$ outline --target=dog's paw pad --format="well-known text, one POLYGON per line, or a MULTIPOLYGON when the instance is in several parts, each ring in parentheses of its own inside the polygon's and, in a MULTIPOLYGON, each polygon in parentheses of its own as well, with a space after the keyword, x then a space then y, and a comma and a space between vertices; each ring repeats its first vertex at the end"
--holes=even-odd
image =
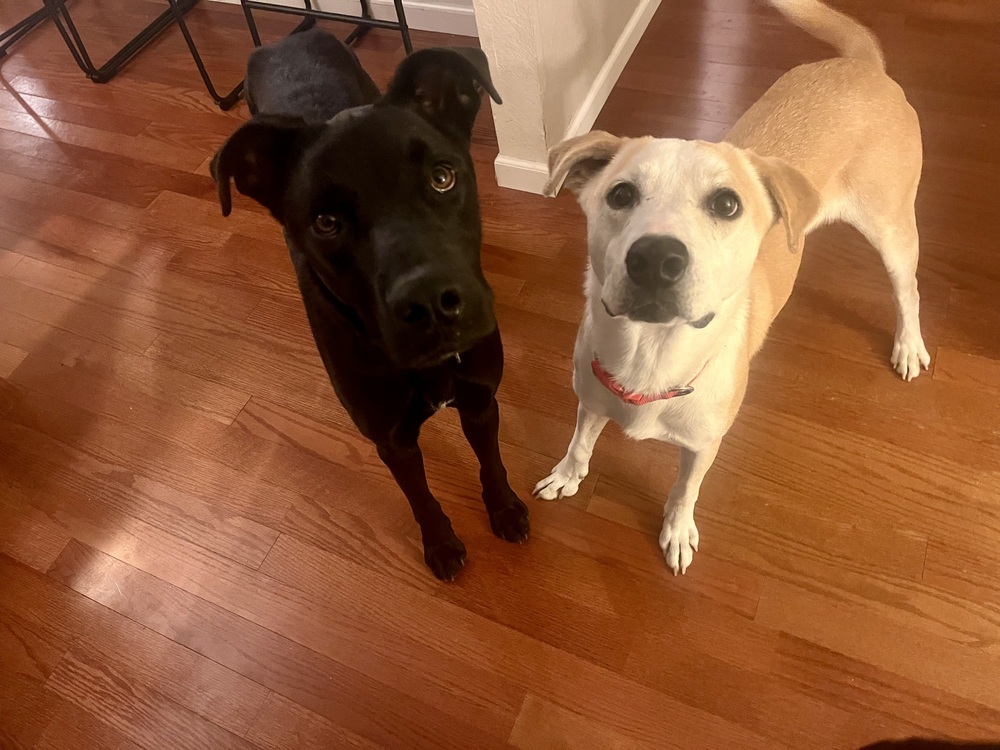
POLYGON ((917 377, 922 369, 929 369, 931 358, 920 336, 903 336, 896 337, 890 361, 896 372, 906 381, 910 381, 917 377))
POLYGON ((453 581, 466 562, 466 548, 457 535, 444 541, 434 544, 425 544, 424 554, 425 562, 437 578, 444 581, 453 581))
POLYGON ((674 575, 684 574, 692 561, 694 552, 698 551, 699 535, 692 514, 669 514, 665 517, 659 540, 659 544, 668 567, 673 571, 674 575))
POLYGON ((523 542, 528 538, 530 531, 530 525, 528 509, 519 499, 515 498, 511 504, 489 515, 491 527, 494 534, 500 538, 510 542, 519 543, 523 542))
POLYGON ((575 495, 582 481, 587 475, 589 467, 567 466, 565 460, 554 468, 549 476, 537 483, 533 490, 533 495, 539 499, 552 500, 575 495))

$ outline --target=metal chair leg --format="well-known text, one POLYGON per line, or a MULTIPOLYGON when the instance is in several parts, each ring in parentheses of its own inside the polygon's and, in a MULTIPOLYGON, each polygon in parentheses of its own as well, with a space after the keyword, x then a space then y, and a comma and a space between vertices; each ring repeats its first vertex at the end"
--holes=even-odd
POLYGON ((144 28, 105 63, 99 67, 95 65, 90 56, 86 46, 65 4, 65 0, 44 0, 62 37, 78 65, 88 77, 97 83, 106 83, 116 76, 134 57, 171 25, 195 6, 199 0, 171 0, 171 6, 144 28))
POLYGON ((403 0, 394 0, 395 7, 400 31, 403 41, 405 51, 407 55, 411 54, 413 50, 408 26, 405 15, 405 11, 403 5, 403 0))
POLYGON ((8 29, 0 34, 0 58, 6 56, 9 48, 31 31, 41 23, 51 17, 52 11, 46 6, 31 14, 8 29))
POLYGON ((218 106, 224 111, 231 109, 239 100, 243 92, 244 82, 240 81, 231 91, 223 95, 218 92, 213 82, 187 25, 181 4, 182 0, 167 0, 174 15, 174 20, 177 24, 186 43, 205 86, 208 92, 218 106))

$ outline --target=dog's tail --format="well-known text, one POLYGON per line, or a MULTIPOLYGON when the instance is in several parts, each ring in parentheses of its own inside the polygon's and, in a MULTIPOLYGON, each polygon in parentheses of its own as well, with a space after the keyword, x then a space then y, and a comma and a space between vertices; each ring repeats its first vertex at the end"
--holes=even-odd
POLYGON ((859 22, 817 0, 769 0, 769 2, 795 24, 812 35, 833 46, 845 57, 869 61, 884 70, 885 63, 882 51, 878 41, 873 33, 859 22))

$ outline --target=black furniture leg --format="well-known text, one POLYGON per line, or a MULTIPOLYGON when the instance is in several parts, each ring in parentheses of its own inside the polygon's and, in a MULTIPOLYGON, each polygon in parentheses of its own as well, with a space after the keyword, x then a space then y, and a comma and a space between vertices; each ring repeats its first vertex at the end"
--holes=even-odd
POLYGON ((398 20, 398 25, 403 41, 405 51, 407 55, 411 54, 413 50, 408 27, 403 6, 403 0, 394 0, 395 8, 398 20))
MULTIPOLYGON (((364 37, 372 27, 364 22, 359 22, 345 40, 345 44, 350 45, 364 37)), ((372 18, 368 2, 368 0, 359 0, 361 8, 361 19, 367 19, 372 18)))
POLYGON ((0 59, 7 55, 8 49, 42 22, 48 19, 52 13, 51 9, 46 6, 42 8, 15 24, 9 29, 0 34, 0 59))
POLYGON ((180 17, 196 5, 199 0, 171 0, 171 6, 144 28, 105 63, 99 67, 94 64, 74 22, 65 4, 65 0, 44 0, 59 31, 78 65, 88 77, 96 83, 106 83, 116 76, 125 65, 180 17))
MULTIPOLYGON (((102 66, 95 65, 79 32, 66 6, 66 0, 43 0, 44 7, 0 35, 0 59, 6 54, 7 48, 42 21, 51 16, 74 59, 83 72, 96 83, 106 83, 151 42, 174 23, 178 26, 208 92, 221 109, 229 110, 238 102, 243 92, 244 82, 239 82, 229 93, 219 94, 187 25, 185 16, 199 0, 167 0, 169 7, 126 44, 102 66)), ((355 28, 347 38, 347 44, 356 41, 372 28, 399 29, 407 55, 413 51, 402 0, 394 0, 397 21, 384 21, 374 17, 366 0, 360 0, 362 17, 316 10, 310 0, 303 0, 305 8, 294 8, 272 4, 263 0, 240 0, 255 47, 262 44, 252 12, 255 9, 296 15, 304 17, 296 32, 316 18, 356 24, 355 28)))
MULTIPOLYGON (((168 0, 174 19, 180 30, 205 86, 208 92, 218 106, 224 111, 231 109, 239 100, 243 92, 244 82, 240 81, 231 91, 223 95, 218 92, 209 74, 184 18, 185 11, 182 5, 183 0, 168 0)), ((251 32, 255 39, 255 44, 258 44, 255 26, 251 26, 251 32)))

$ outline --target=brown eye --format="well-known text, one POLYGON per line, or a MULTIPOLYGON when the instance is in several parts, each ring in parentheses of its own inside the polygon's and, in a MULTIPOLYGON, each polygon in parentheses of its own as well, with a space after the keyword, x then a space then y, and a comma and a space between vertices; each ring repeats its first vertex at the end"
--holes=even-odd
POLYGON ((613 186, 606 196, 606 203, 613 209, 618 210, 622 210, 633 207, 638 203, 639 199, 638 189, 632 183, 626 182, 622 182, 613 186))
POLYGON ((713 194, 709 201, 709 208, 712 213, 720 218, 730 220, 737 218, 741 212, 741 204, 738 195, 733 191, 729 189, 722 189, 713 194))
POLYGON ((338 235, 342 230, 342 222, 338 217, 328 214, 319 214, 314 221, 314 227, 316 232, 322 235, 330 237, 338 235))
POLYGON ((457 180, 455 171, 448 163, 438 163, 431 169, 431 183, 433 188, 440 193, 445 193, 452 189, 455 185, 457 180))

